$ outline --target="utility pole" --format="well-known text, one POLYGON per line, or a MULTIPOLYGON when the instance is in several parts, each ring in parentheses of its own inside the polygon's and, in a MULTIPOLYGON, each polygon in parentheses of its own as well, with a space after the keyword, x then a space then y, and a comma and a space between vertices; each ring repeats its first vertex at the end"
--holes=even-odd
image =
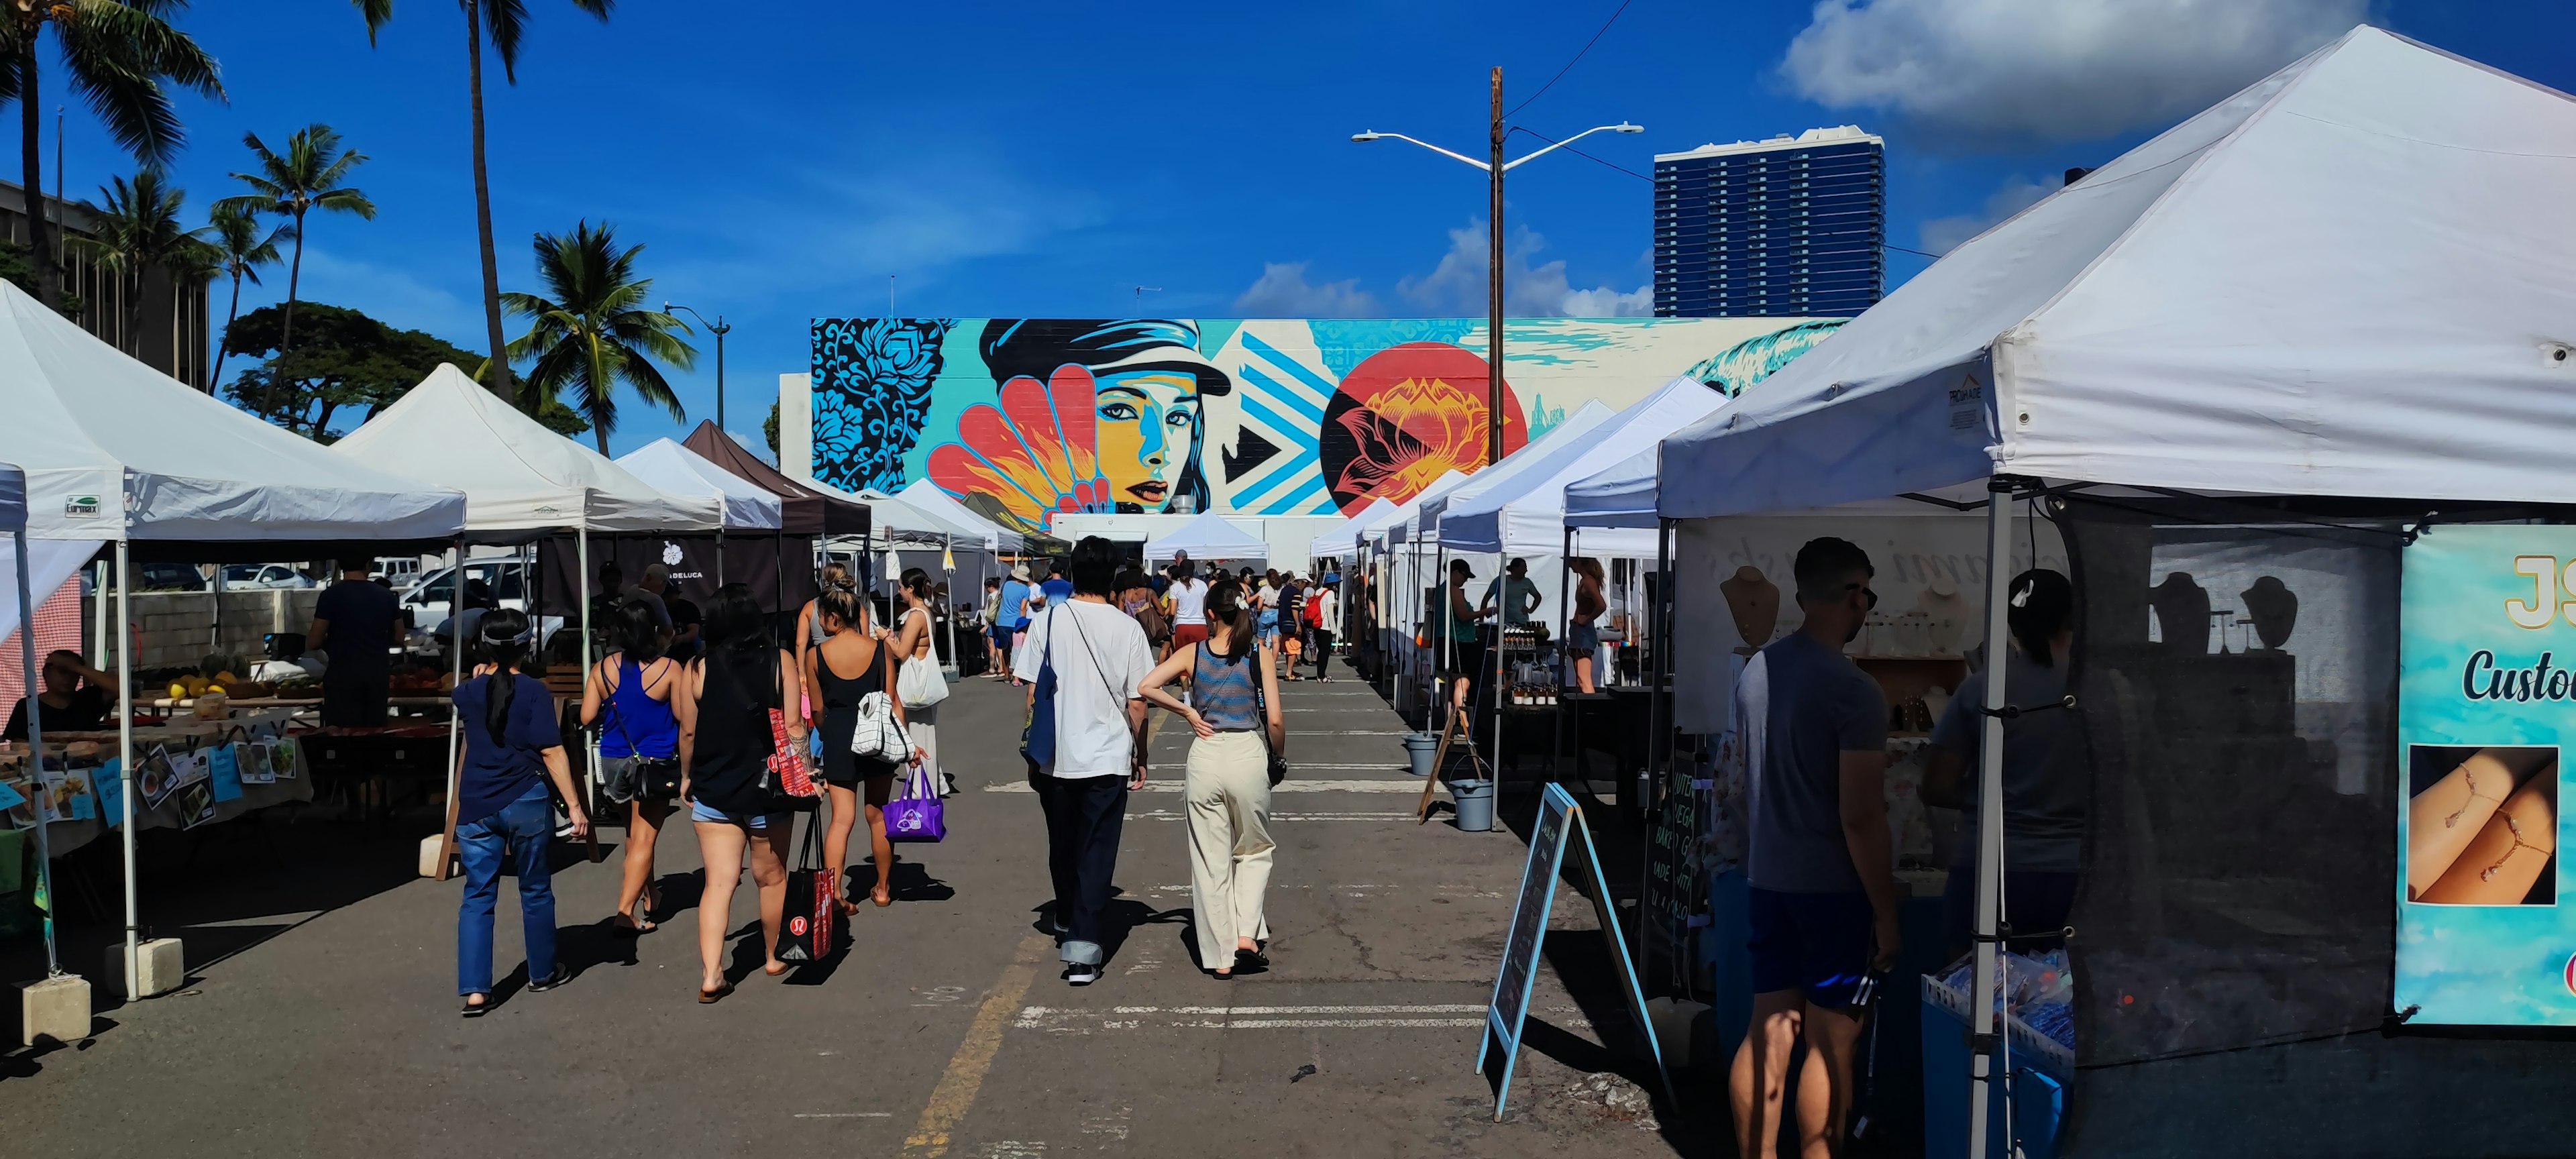
POLYGON ((1487 465, 1497 464, 1504 455, 1505 395, 1504 360, 1504 179, 1507 166, 1503 155, 1505 135, 1502 68, 1497 66, 1492 69, 1490 91, 1489 324, 1489 365, 1487 465))

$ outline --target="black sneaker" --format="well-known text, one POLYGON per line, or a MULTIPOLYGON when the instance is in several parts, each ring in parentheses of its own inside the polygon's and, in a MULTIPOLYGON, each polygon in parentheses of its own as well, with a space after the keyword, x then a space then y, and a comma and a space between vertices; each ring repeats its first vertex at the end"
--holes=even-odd
POLYGON ((1068 964, 1063 974, 1064 980, 1075 987, 1087 986, 1097 981, 1100 976, 1100 966, 1091 964, 1068 964))
POLYGON ((567 984, 572 978, 571 972, 565 965, 558 963, 553 972, 545 979, 531 981, 526 988, 531 993, 543 993, 567 984))

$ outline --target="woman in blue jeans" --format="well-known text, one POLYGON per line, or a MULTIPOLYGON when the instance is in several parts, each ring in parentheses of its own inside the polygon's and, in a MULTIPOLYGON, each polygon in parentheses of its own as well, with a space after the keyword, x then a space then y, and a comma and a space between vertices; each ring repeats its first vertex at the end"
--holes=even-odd
POLYGON ((555 912, 547 845, 554 832, 547 780, 567 800, 574 836, 587 835, 589 822, 575 794, 550 694, 541 682, 518 671, 532 648, 534 633, 525 613, 498 608, 481 617, 476 636, 489 661, 451 695, 465 744, 456 800, 456 840, 466 875, 458 922, 458 981, 464 1017, 479 1017, 489 1009, 492 980, 494 915, 501 870, 506 857, 517 876, 530 993, 545 992, 568 982, 570 973, 555 959, 555 912))

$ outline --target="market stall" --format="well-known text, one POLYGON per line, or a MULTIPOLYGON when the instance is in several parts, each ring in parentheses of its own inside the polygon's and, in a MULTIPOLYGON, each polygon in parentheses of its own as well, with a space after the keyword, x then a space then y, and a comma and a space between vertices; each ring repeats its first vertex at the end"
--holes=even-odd
MULTIPOLYGON (((2532 656, 2568 646, 2576 482, 2562 459, 2576 416, 2576 219, 2576 102, 2550 89, 2363 27, 2155 138, 1958 248, 1795 362, 1661 447, 1658 516, 1679 525, 1681 590, 1705 592, 1731 574, 1747 525, 1783 524, 1773 545, 1875 519, 1929 546, 1878 566, 1884 608, 1940 594, 1931 579, 1954 570, 1987 625, 2006 620, 2004 579, 2059 535, 2077 600, 2076 645, 2066 681, 2082 726, 2090 807, 2067 945, 2071 990, 2003 948, 2005 719, 1983 717, 1974 869, 1975 951, 1967 969, 1922 982, 1928 1154, 2002 1153, 2008 1134, 2034 1153, 2517 1154, 2576 1125, 2555 1079, 2576 1056, 2565 950, 2576 929, 2555 903, 2555 764, 2567 681, 2532 656), (1970 1029, 1975 1057, 1929 1028, 1942 1018, 1970 1029)), ((1723 728, 1728 650, 1683 639, 1675 695, 1681 728, 1723 728)), ((1986 705, 2009 704, 1997 663, 1979 676, 1986 705)))
POLYGON ((1351 562, 1357 559, 1357 545, 1363 529, 1397 511, 1397 505, 1381 496, 1372 498, 1363 508, 1312 540, 1308 553, 1313 559, 1351 562))
MULTIPOLYGON (((919 566, 947 595, 936 610, 938 651, 954 674, 964 671, 960 666, 982 659, 980 649, 972 656, 958 652, 955 641, 960 622, 974 617, 985 579, 1007 574, 991 544, 996 536, 989 531, 956 526, 892 494, 865 489, 854 494, 871 505, 876 532, 860 548, 873 554, 881 553, 891 565, 879 568, 875 589, 890 601, 904 569, 919 566)), ((970 635, 982 627, 979 622, 964 628, 970 635)))
MULTIPOLYGON (((409 392, 329 449, 332 456, 345 463, 368 463, 412 481, 412 485, 463 492, 454 546, 460 563, 466 543, 527 544, 561 532, 574 536, 574 592, 587 588, 592 572, 590 553, 593 536, 656 533, 714 533, 722 528, 724 505, 712 494, 676 495, 657 489, 609 459, 544 427, 450 365, 442 364, 409 392)), ((578 598, 578 662, 566 679, 549 680, 559 695, 579 695, 579 680, 592 661, 591 601, 578 598)), ((448 762, 449 844, 453 830, 455 737, 451 724, 448 762)), ((462 676, 464 646, 451 647, 451 678, 462 676)), ((538 591, 565 577, 541 576, 538 591)), ((584 783, 597 783, 595 760, 584 783)))
MULTIPOLYGON (((0 460, 19 464, 26 478, 28 539, 111 545, 116 611, 117 734, 100 740, 99 756, 114 758, 112 775, 92 783, 94 819, 122 831, 127 994, 146 989, 140 957, 142 920, 135 875, 135 833, 156 802, 138 800, 137 690, 132 653, 132 561, 218 562, 271 559, 283 543, 301 558, 439 549, 465 524, 464 496, 342 457, 185 386, 113 349, 11 285, 0 285, 0 412, 0 460), (115 799, 100 813, 95 791, 112 784, 115 799)), ((216 815, 213 754, 208 754, 205 779, 186 776, 170 783, 198 824, 216 815)), ((22 592, 40 579, 30 571, 19 577, 22 592)))
POLYGON ((1205 512, 1165 535, 1146 541, 1143 555, 1149 564, 1167 564, 1182 552, 1198 563, 1261 563, 1267 561, 1268 543, 1262 536, 1231 521, 1216 512, 1205 512))

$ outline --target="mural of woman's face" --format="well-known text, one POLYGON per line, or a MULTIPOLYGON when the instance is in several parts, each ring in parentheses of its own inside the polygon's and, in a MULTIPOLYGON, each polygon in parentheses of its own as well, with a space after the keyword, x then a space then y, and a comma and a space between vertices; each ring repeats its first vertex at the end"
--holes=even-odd
POLYGON ((1152 370, 1127 373, 1107 372, 1100 375, 1095 386, 1097 464, 1117 503, 1134 504, 1146 512, 1164 512, 1198 450, 1202 403, 1196 376, 1180 371, 1152 370))

